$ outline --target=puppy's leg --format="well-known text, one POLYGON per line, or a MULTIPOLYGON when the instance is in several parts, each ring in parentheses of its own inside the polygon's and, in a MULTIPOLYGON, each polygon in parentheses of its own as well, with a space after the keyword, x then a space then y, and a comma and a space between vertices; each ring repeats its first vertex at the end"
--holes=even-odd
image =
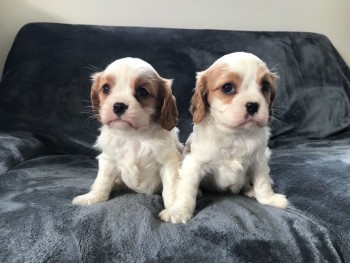
POLYGON ((162 195, 165 208, 169 208, 173 203, 175 198, 177 185, 177 181, 179 176, 179 169, 180 159, 179 154, 175 153, 173 155, 167 158, 166 159, 163 164, 161 168, 160 173, 161 178, 163 187, 162 195))
POLYGON ((288 202, 285 196, 281 194, 277 194, 273 192, 271 185, 272 182, 269 173, 270 170, 268 166, 267 159, 262 157, 259 162, 260 163, 256 162, 253 166, 251 177, 256 198, 260 203, 269 205, 281 208, 286 208, 288 202))
POLYGON ((99 157, 99 170, 96 178, 93 184, 89 193, 75 197, 72 202, 73 204, 78 205, 90 205, 102 202, 108 200, 109 196, 118 174, 117 168, 114 162, 110 161, 103 153, 99 157))
POLYGON ((193 215, 196 203, 196 197, 200 181, 201 181, 200 169, 202 164, 194 159, 191 154, 187 154, 185 158, 182 165, 180 172, 180 176, 176 193, 176 198, 172 206, 162 211, 159 215, 162 220, 167 222, 176 223, 186 223, 193 215))

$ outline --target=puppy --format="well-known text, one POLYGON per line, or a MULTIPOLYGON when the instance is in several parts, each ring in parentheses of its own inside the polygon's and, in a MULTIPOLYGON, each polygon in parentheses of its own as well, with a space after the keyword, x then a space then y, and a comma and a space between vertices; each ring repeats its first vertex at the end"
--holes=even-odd
POLYGON ((194 125, 193 132, 190 136, 185 148, 187 153, 184 158, 182 165, 176 198, 172 207, 164 210, 159 214, 162 220, 173 223, 186 223, 192 216, 195 208, 197 191, 200 183, 202 188, 224 192, 230 192, 234 194, 242 193, 250 197, 255 197, 260 203, 282 208, 287 207, 287 198, 283 195, 274 193, 271 187, 268 162, 270 152, 267 146, 269 135, 269 129, 268 125, 272 115, 272 104, 275 96, 276 82, 276 75, 267 68, 266 64, 253 54, 238 52, 223 56, 206 70, 197 74, 197 80, 194 94, 192 98, 190 110, 193 116, 194 125))
POLYGON ((93 75, 93 84, 91 90, 91 99, 93 112, 102 125, 95 147, 103 152, 98 156, 99 171, 89 193, 73 198, 73 204, 80 205, 90 205, 108 200, 111 190, 119 190, 127 187, 139 193, 151 194, 162 191, 165 208, 172 204, 174 197, 174 184, 177 180, 181 154, 181 144, 179 143, 176 126, 178 113, 175 100, 171 88, 171 81, 160 77, 153 67, 145 61, 135 58, 122 58, 112 63, 102 72, 93 75))

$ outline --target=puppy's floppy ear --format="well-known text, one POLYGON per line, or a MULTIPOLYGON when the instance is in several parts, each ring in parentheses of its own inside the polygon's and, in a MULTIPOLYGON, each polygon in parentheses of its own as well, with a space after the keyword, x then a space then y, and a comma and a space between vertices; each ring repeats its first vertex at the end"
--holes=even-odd
POLYGON ((170 131, 176 126, 178 119, 177 120, 178 112, 175 98, 172 94, 171 86, 172 82, 172 80, 165 79, 161 78, 159 82, 159 117, 159 122, 162 128, 166 130, 170 131))
POLYGON ((198 73, 197 72, 197 77, 196 86, 194 90, 194 95, 192 96, 190 110, 193 116, 193 122, 197 124, 201 122, 205 115, 208 109, 209 105, 207 99, 208 93, 206 79, 205 71, 202 72, 198 73))
POLYGON ((94 115, 99 122, 100 120, 100 115, 99 111, 100 107, 99 90, 100 80, 100 73, 96 73, 91 76, 93 83, 91 87, 90 97, 92 105, 92 110, 94 115))
POLYGON ((275 100, 276 89, 277 87, 276 82, 278 78, 278 75, 275 73, 270 73, 269 76, 271 80, 270 98, 269 103, 269 122, 271 121, 273 112, 273 108, 272 108, 274 100, 275 100))

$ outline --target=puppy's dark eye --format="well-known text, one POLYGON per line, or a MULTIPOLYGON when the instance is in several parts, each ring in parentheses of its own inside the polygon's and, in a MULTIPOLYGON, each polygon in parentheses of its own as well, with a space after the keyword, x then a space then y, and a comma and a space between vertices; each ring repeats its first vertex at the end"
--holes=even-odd
POLYGON ((136 96, 143 98, 147 97, 149 94, 149 93, 145 88, 141 87, 140 87, 136 89, 136 96))
POLYGON ((270 86, 269 82, 265 81, 263 81, 261 85, 261 89, 263 93, 266 93, 270 91, 270 86))
POLYGON ((102 89, 104 94, 109 94, 110 92, 110 88, 108 84, 104 84, 106 85, 103 85, 102 89))
POLYGON ((221 91, 226 94, 236 94, 237 92, 233 84, 229 83, 225 83, 221 88, 221 91))

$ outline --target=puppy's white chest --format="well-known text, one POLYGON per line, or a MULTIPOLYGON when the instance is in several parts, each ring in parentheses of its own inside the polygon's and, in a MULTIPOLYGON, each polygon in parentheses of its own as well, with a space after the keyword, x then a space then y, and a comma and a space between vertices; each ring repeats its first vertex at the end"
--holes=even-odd
POLYGON ((215 159, 211 161, 213 166, 224 166, 230 172, 227 174, 233 174, 236 176, 244 176, 248 168, 251 164, 251 162, 255 155, 255 149, 251 149, 247 148, 246 142, 242 140, 238 139, 229 142, 223 145, 228 145, 219 149, 215 159))
POLYGON ((160 165, 157 161, 154 148, 157 143, 154 139, 149 140, 136 138, 117 138, 113 137, 108 140, 98 140, 98 146, 114 163, 118 173, 122 180, 128 187, 137 192, 150 194, 159 191, 161 185, 161 181, 159 173, 160 165))
POLYGON ((201 159, 205 160, 202 172, 206 175, 203 180, 201 186, 208 189, 222 190, 226 191, 228 189, 232 192, 237 193, 239 192, 246 180, 247 170, 258 160, 257 156, 259 155, 264 144, 262 139, 257 136, 247 136, 247 134, 230 134, 232 135, 220 136, 216 136, 214 140, 201 140, 196 142, 196 150, 194 154, 198 153, 199 146, 205 145, 211 151, 206 151, 207 155, 201 159))
POLYGON ((120 172, 121 177, 125 184, 130 188, 137 192, 144 193, 153 193, 157 191, 160 186, 161 182, 159 174, 160 165, 156 161, 154 153, 150 147, 148 147, 147 143, 137 142, 132 142, 126 143, 120 149, 120 151, 116 155, 116 164, 120 172))
POLYGON ((229 141, 223 144, 228 146, 226 147, 221 148, 220 154, 222 158, 226 158, 225 157, 229 160, 235 160, 240 162, 243 164, 250 161, 256 154, 258 146, 255 140, 248 138, 246 138, 238 137, 233 140, 227 140, 229 141))
POLYGON ((124 144, 115 149, 114 154, 116 158, 115 159, 117 165, 122 172, 127 174, 132 172, 128 170, 134 170, 134 166, 138 168, 138 170, 142 171, 148 168, 153 167, 156 165, 154 154, 152 150, 141 142, 124 142, 124 144))

